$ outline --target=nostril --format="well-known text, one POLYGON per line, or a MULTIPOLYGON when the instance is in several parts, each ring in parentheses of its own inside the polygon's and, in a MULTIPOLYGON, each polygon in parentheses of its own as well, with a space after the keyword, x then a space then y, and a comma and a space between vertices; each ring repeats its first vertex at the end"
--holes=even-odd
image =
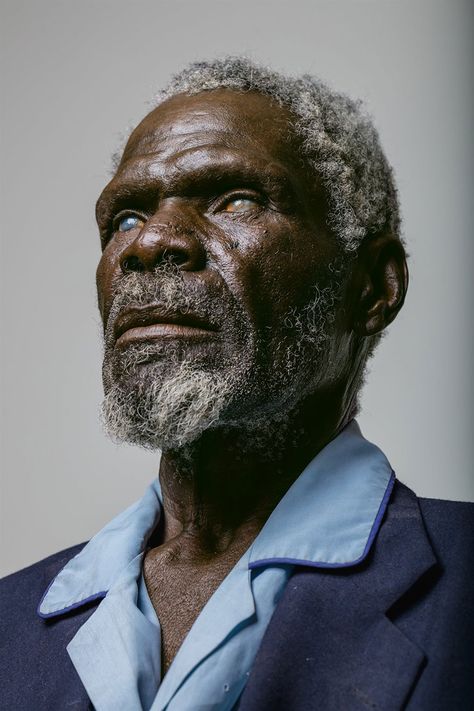
POLYGON ((122 261, 121 268, 123 272, 140 272, 144 271, 144 265, 138 257, 134 255, 130 255, 122 261))

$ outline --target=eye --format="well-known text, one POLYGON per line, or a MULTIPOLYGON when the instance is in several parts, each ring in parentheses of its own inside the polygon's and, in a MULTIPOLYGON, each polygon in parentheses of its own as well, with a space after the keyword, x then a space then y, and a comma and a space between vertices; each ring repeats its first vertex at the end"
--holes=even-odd
POLYGON ((260 203, 256 197, 255 198, 247 196, 243 197, 242 196, 229 199, 225 201, 220 209, 222 212, 231 213, 242 213, 254 211, 260 207, 260 203))
POLYGON ((128 213, 128 214, 120 216, 119 214, 114 221, 114 227, 116 231, 123 232, 129 231, 133 229, 140 229, 145 225, 145 221, 137 215, 128 213))

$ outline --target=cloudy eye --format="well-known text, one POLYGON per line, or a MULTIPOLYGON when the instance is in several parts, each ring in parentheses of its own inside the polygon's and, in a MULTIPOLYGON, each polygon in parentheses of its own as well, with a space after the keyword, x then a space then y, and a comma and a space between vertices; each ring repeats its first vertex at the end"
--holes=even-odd
POLYGON ((133 214, 129 214, 122 217, 117 220, 117 230, 121 232, 125 232, 134 229, 143 227, 145 223, 141 218, 133 214))
POLYGON ((227 202, 223 208, 223 212, 234 213, 245 212, 253 210, 259 205, 256 200, 249 198, 235 198, 227 202))

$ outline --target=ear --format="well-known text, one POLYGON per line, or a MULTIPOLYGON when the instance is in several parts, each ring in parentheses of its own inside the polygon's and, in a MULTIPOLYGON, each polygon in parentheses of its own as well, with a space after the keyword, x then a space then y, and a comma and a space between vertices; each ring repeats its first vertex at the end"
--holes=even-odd
POLYGON ((354 265, 349 294, 351 307, 352 327, 354 332, 361 336, 371 336, 381 331, 395 319, 404 302, 408 286, 408 270, 405 250, 400 240, 390 234, 381 234, 376 237, 367 239, 362 243, 354 265))

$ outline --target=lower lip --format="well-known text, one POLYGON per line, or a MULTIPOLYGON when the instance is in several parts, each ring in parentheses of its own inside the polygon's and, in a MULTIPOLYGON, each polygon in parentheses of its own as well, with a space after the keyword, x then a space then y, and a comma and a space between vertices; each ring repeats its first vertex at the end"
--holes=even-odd
POLYGON ((175 338, 193 340, 199 340, 208 339, 213 336, 213 332, 205 329, 196 328, 177 324, 156 324, 131 328, 120 335, 116 342, 117 347, 134 342, 154 340, 164 338, 175 338))

